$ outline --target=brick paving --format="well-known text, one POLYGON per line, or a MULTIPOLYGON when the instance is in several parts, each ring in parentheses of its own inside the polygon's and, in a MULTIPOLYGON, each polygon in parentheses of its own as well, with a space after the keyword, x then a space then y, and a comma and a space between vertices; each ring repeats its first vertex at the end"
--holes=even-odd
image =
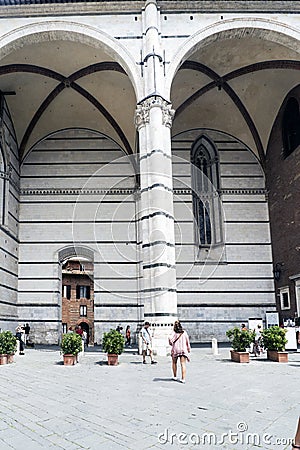
POLYGON ((71 450, 82 449, 172 449, 176 448, 189 449, 197 448, 238 450, 253 449, 290 449, 288 442, 294 435, 299 413, 299 391, 300 353, 290 353, 288 364, 269 362, 263 357, 251 360, 250 364, 239 364, 229 361, 229 348, 221 348, 217 356, 212 355, 211 348, 192 348, 192 360, 188 367, 186 385, 171 380, 171 358, 157 357, 158 365, 142 365, 140 356, 133 351, 126 351, 120 358, 119 367, 106 366, 106 356, 97 348, 88 351, 76 366, 67 367, 62 364, 62 358, 58 348, 26 349, 26 356, 18 356, 15 363, 0 367, 0 449, 33 450, 46 448, 71 450))

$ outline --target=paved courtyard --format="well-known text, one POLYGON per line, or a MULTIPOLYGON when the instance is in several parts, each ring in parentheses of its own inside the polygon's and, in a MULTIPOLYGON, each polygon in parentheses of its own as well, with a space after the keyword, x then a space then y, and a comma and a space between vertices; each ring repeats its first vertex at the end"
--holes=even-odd
POLYGON ((251 359, 250 364, 239 364, 229 361, 229 348, 219 348, 219 355, 214 356, 209 348, 192 348, 192 360, 188 367, 186 385, 171 380, 171 358, 157 357, 158 365, 142 365, 140 356, 133 351, 126 351, 120 358, 119 367, 106 366, 106 356, 97 349, 89 349, 76 366, 68 367, 62 365, 62 358, 58 348, 26 349, 26 356, 18 356, 14 364, 0 366, 0 387, 1 391, 0 408, 0 449, 34 450, 41 449, 145 449, 205 448, 210 449, 291 449, 288 440, 294 436, 299 410, 300 353, 289 353, 289 363, 283 364, 267 361, 263 358, 251 359))

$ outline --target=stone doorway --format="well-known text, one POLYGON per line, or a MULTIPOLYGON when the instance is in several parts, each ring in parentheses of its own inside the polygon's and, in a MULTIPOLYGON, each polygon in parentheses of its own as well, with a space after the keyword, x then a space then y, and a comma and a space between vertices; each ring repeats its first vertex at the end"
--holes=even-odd
POLYGON ((91 340, 92 330, 92 328, 90 327, 88 323, 84 322, 81 322, 79 325, 81 326, 82 330, 86 331, 87 335, 87 340, 86 344, 87 346, 94 341, 91 340))

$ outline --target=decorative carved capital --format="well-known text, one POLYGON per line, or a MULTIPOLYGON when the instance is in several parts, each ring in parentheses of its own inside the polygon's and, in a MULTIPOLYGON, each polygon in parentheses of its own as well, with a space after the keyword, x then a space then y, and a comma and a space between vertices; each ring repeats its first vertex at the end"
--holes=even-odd
POLYGON ((154 96, 148 97, 138 104, 135 115, 135 125, 138 130, 145 125, 150 123, 150 112, 151 108, 155 107, 159 107, 162 111, 162 125, 171 128, 172 124, 172 120, 174 116, 175 112, 170 103, 161 97, 162 96, 152 95, 154 96))
POLYGON ((163 125, 169 128, 173 127, 172 126, 172 121, 175 114, 175 110, 173 108, 172 110, 171 104, 168 104, 166 102, 162 109, 163 115, 163 120, 162 118, 163 124, 163 125))
POLYGON ((135 114, 135 125, 137 129, 138 130, 150 122, 150 108, 147 107, 147 105, 141 104, 137 106, 135 114))

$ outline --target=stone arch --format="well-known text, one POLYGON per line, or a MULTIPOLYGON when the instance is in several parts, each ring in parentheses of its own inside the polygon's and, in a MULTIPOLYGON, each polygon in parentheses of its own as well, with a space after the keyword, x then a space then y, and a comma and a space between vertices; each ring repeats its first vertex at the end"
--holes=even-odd
POLYGON ((94 259, 94 251, 88 247, 87 247, 80 245, 71 245, 73 246, 69 246, 65 247, 58 251, 58 260, 60 264, 66 260, 67 259, 73 257, 82 257, 86 258, 93 263, 94 259))
POLYGON ((173 135, 171 139, 173 140, 177 138, 182 136, 187 133, 194 133, 194 132, 199 134, 199 136, 195 141, 195 143, 197 139, 201 139, 201 137, 204 137, 210 141, 211 139, 209 135, 210 132, 214 132, 223 134, 223 135, 235 140, 244 147, 245 147, 254 159, 259 165, 263 174, 263 168, 260 160, 257 155, 253 150, 253 149, 240 139, 235 136, 229 132, 213 128, 201 127, 196 127, 194 128, 182 130, 179 132, 173 135))
POLYGON ((182 63, 192 54, 200 48, 207 46, 214 42, 225 38, 244 37, 257 37, 277 43, 299 52, 300 31, 290 26, 284 25, 273 20, 251 18, 232 18, 234 19, 223 20, 210 25, 202 29, 190 37, 186 41, 178 50, 168 68, 165 86, 165 97, 170 98, 171 89, 173 80, 182 63))
POLYGON ((131 55, 125 47, 106 33, 94 27, 84 24, 67 21, 54 20, 29 24, 18 28, 4 35, 0 40, 0 60, 15 50, 29 44, 47 41, 62 40, 82 43, 94 48, 102 48, 116 61, 123 67, 129 78, 133 86, 137 98, 142 97, 142 86, 139 80, 139 75, 136 63, 131 55))
MULTIPOLYGON (((135 172, 136 174, 137 170, 136 163, 134 158, 127 154, 125 150, 111 137, 107 135, 106 134, 93 129, 87 128, 69 127, 71 128, 65 128, 59 129, 46 135, 33 144, 28 150, 23 157, 22 161, 20 163, 21 168, 22 166, 26 160, 26 159, 38 144, 47 139, 58 134, 67 130, 85 130, 88 132, 94 133, 98 135, 102 136, 111 141, 116 145, 117 145, 121 152, 124 153, 124 156, 129 156, 128 160, 132 165, 135 172)), ((0 151, 1 149, 1 143, 0 145, 0 151)))

